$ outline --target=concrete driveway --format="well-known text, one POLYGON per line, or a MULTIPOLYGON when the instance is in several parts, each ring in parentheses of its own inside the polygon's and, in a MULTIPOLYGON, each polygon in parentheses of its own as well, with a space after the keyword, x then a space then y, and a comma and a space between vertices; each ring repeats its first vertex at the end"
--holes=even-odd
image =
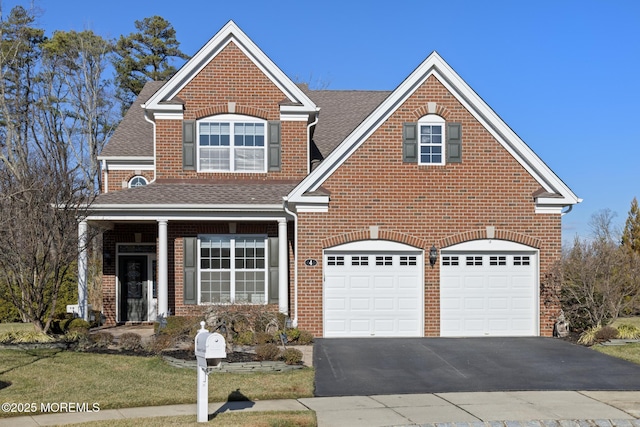
POLYGON ((361 396, 416 393, 513 391, 604 390, 640 390, 640 366, 602 354, 590 349, 553 338, 406 338, 316 339, 314 348, 315 396, 361 396))

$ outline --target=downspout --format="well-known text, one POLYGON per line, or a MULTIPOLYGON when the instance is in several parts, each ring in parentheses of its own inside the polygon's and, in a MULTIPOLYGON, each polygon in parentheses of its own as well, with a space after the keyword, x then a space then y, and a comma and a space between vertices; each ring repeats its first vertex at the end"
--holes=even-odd
POLYGON ((107 163, 106 159, 103 159, 102 162, 102 168, 104 175, 103 183, 103 187, 104 193, 108 193, 108 174, 107 163))
POLYGON ((294 307, 294 316, 292 322, 292 326, 295 328, 298 324, 298 240, 297 242, 298 234, 297 230, 298 228, 298 216, 288 208, 288 196, 283 196, 283 208, 286 213, 294 217, 294 222, 293 238, 294 250, 294 299, 293 303, 294 307))
POLYGON ((311 171, 311 128, 317 124, 319 120, 319 109, 320 108, 316 109, 315 120, 307 125, 307 139, 308 143, 307 158, 307 173, 308 175, 311 171))
POLYGON ((562 211, 561 214, 561 216, 563 216, 571 212, 573 208, 573 205, 569 205, 564 207, 569 208, 565 211, 562 211))
POLYGON ((152 124, 153 128, 153 148, 154 152, 153 153, 154 160, 153 161, 153 178, 151 182, 155 181, 157 176, 156 175, 157 162, 156 153, 156 123, 148 117, 149 112, 150 111, 145 109, 144 115, 144 119, 148 122, 152 124))

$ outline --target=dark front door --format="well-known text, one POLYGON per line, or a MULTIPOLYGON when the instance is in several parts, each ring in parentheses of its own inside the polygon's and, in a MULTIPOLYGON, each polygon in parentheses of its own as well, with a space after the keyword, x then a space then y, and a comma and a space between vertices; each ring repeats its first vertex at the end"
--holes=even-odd
POLYGON ((146 321, 148 309, 147 302, 147 285, 148 281, 147 260, 147 256, 120 256, 119 261, 120 304, 120 321, 146 321))

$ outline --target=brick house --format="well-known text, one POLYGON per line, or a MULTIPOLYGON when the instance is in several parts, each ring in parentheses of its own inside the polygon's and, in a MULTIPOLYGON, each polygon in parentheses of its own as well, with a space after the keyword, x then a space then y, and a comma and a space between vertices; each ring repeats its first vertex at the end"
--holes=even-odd
MULTIPOLYGON (((312 90, 291 81, 233 22, 229 22, 167 82, 148 82, 99 157, 103 170, 103 190, 80 225, 80 239, 89 225, 104 230, 103 311, 109 324, 155 320, 158 313, 177 315, 198 314, 210 304, 267 304, 291 317, 293 324, 322 337, 415 336, 551 336, 560 307, 540 282, 561 253, 561 216, 581 201, 488 106, 435 51, 392 92, 312 90)), ((86 304, 86 262, 80 255, 80 306, 86 304)))

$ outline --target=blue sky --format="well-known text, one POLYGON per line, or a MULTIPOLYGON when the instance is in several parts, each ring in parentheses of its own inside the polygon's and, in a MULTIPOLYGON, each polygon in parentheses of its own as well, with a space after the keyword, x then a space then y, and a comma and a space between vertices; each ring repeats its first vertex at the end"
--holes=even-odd
MULTIPOLYGON (((640 133, 638 105, 640 97, 640 1, 547 0, 525 1, 426 0, 406 1, 305 1, 135 0, 88 1, 84 0, 34 0, 34 4, 42 10, 38 23, 50 35, 54 30, 91 29, 103 36, 112 38, 135 31, 134 21, 158 14, 174 25, 183 51, 191 56, 229 20, 233 19, 280 68, 293 79, 327 85, 329 89, 393 90, 435 49, 496 112, 551 168, 584 201, 563 218, 563 240, 570 242, 574 236, 588 237, 590 216, 603 209, 615 211, 617 225, 623 226, 633 197, 640 195, 640 133)), ((14 4, 31 5, 31 0, 3 0, 2 5, 5 16, 14 4)))

